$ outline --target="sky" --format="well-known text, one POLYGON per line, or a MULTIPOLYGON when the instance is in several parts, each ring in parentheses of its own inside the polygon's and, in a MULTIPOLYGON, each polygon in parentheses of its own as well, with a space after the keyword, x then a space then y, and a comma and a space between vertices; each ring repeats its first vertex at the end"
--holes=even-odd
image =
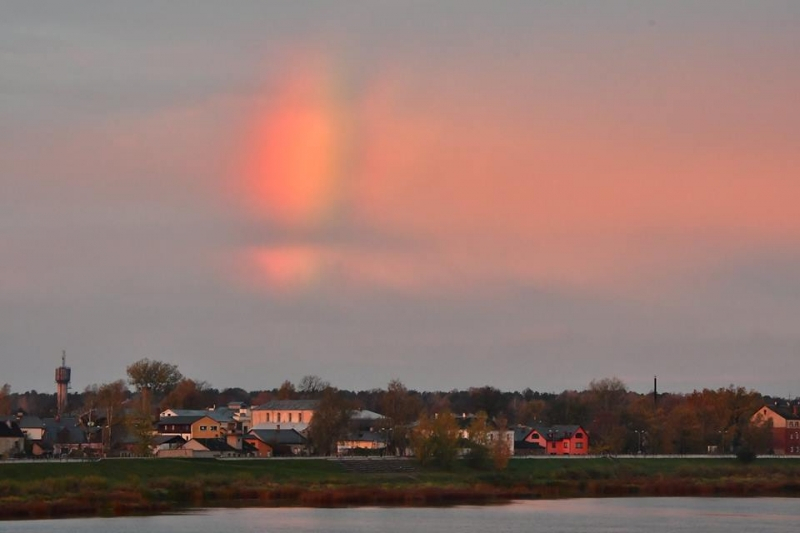
POLYGON ((75 390, 126 377, 126 366, 144 357, 176 364, 185 375, 220 388, 269 389, 314 373, 343 389, 373 389, 398 378, 414 390, 444 390, 489 385, 505 390, 582 390, 594 379, 617 376, 633 390, 647 393, 658 374, 659 390, 680 392, 737 385, 780 396, 800 396, 796 370, 800 347, 800 67, 800 3, 789 0, 603 1, 334 1, 311 2, 11 2, 0 5, 0 379, 15 391, 54 391, 53 373, 65 349, 75 390))

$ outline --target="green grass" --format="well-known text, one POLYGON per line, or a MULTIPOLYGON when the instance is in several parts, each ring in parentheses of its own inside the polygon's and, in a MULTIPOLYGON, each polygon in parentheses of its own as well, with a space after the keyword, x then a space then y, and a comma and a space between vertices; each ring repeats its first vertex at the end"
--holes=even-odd
POLYGON ((733 459, 623 459, 594 458, 577 460, 511 460, 505 471, 475 470, 460 462, 449 470, 421 468, 415 472, 374 474, 347 472, 337 462, 325 460, 268 460, 224 461, 196 459, 145 459, 109 460, 81 463, 0 463, 0 517, 62 516, 69 512, 89 514, 128 514, 132 512, 157 512, 180 506, 223 505, 235 502, 256 505, 348 505, 368 504, 422 505, 458 502, 481 496, 484 500, 522 497, 545 498, 653 495, 769 495, 800 496, 800 460, 768 459, 745 465, 733 459))

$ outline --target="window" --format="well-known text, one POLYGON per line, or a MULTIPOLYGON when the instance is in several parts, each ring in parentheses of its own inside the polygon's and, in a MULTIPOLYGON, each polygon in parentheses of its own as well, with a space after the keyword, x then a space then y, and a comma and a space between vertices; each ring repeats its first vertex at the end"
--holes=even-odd
POLYGON ((569 441, 564 441, 563 444, 563 448, 565 449, 569 449, 569 441))
POLYGON ((301 412, 299 413, 298 414, 298 421, 302 423, 303 421, 303 413, 301 412))
POLYGON ((205 425, 201 426, 200 425, 200 430, 203 431, 207 430, 207 426, 203 426, 205 425))
POLYGON ((277 413, 276 414, 276 422, 279 423, 281 422, 281 413, 279 412, 277 413))
POLYGON ((577 442, 576 445, 576 449, 582 449, 583 447, 583 443, 581 442, 577 442))
POLYGON ((292 422, 293 417, 292 413, 288 413, 288 422, 292 422))
POLYGON ((210 426, 210 430, 212 431, 216 431, 218 428, 218 426, 214 425, 215 426, 210 426))
POLYGON ((270 415, 268 412, 266 415, 266 422, 270 422, 270 415))
POLYGON ((584 436, 581 432, 577 432, 576 434, 575 432, 575 438, 579 438, 578 439, 585 437, 584 436))

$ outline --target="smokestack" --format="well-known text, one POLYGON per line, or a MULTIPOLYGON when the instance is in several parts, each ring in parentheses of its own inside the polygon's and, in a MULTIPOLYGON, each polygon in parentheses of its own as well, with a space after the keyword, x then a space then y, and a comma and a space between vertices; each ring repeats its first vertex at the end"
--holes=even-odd
POLYGON ((654 408, 658 407, 657 406, 658 397, 657 386, 657 376, 654 376, 654 393, 653 391, 654 408))

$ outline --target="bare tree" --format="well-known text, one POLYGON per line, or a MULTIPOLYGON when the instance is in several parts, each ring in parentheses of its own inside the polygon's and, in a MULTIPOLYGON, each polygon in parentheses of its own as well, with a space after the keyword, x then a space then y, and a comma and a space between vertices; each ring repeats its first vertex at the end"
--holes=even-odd
POLYGON ((312 397, 317 396, 331 387, 329 382, 315 375, 306 375, 301 380, 297 388, 298 392, 305 397, 312 397))
POLYGON ((382 393, 379 402, 381 412, 385 417, 386 444, 390 452, 403 454, 409 445, 409 429, 414 421, 418 418, 422 408, 422 403, 419 397, 411 394, 400 380, 394 379, 388 385, 386 391, 382 393))
POLYGON ((113 448, 113 442, 114 428, 118 425, 122 423, 122 406, 128 394, 128 390, 123 380, 118 380, 113 382, 91 387, 91 391, 96 405, 105 411, 106 422, 103 434, 103 445, 107 450, 113 448))

